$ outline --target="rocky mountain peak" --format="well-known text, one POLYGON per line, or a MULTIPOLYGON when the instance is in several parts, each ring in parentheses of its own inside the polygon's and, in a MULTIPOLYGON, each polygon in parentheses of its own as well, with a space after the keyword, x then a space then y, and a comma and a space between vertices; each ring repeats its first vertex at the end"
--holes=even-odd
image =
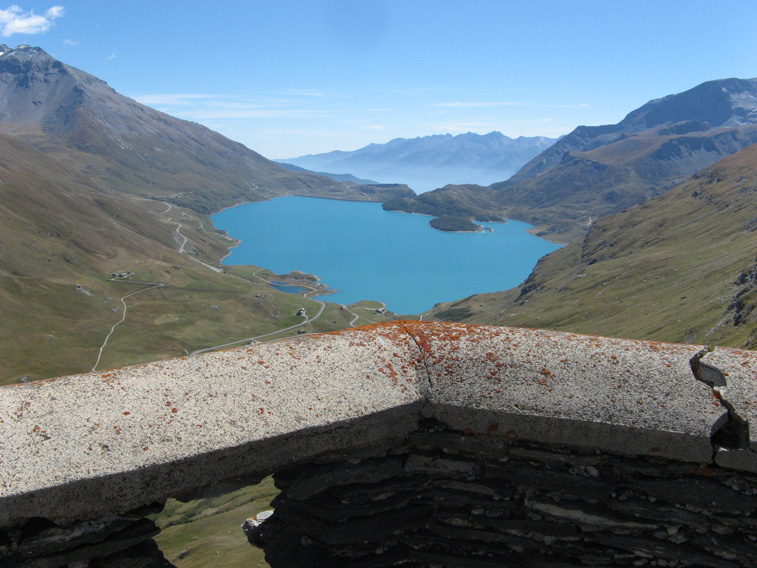
POLYGON ((62 63, 38 47, 23 45, 13 48, 1 44, 0 49, 0 122, 5 132, 27 132, 40 128, 44 131, 59 135, 72 130, 77 109, 81 107, 86 94, 111 95, 115 92, 102 81, 91 75, 62 63))
POLYGON ((705 82, 687 91, 651 101, 626 116, 618 126, 624 131, 643 130, 663 125, 693 120, 704 121, 713 127, 734 126, 757 123, 757 78, 751 79, 730 78, 705 82))
POLYGON ((12 48, 5 44, 0 44, 0 52, 4 53, 12 51, 16 51, 20 53, 34 53, 32 54, 41 53, 47 55, 42 48, 38 47, 31 46, 27 44, 21 44, 13 48, 12 48))
MULTIPOLYGON (((757 124, 757 78, 749 79, 730 78, 705 82, 684 92, 652 100, 631 112, 618 124, 593 126, 579 126, 530 162, 514 175, 511 180, 532 179, 543 174, 561 162, 566 152, 585 152, 623 141, 629 137, 643 133, 654 136, 681 136, 693 133, 703 136, 708 132, 713 135, 723 128, 739 128, 757 124)), ((722 153, 705 162, 698 162, 689 167, 688 175, 726 155, 722 153)), ((732 146, 731 152, 740 149, 743 145, 732 146)))
POLYGON ((20 45, 12 49, 3 43, 0 47, 0 66, 4 69, 12 69, 18 72, 27 72, 33 70, 43 70, 53 66, 57 68, 63 67, 63 64, 51 56, 41 48, 27 45, 20 45))

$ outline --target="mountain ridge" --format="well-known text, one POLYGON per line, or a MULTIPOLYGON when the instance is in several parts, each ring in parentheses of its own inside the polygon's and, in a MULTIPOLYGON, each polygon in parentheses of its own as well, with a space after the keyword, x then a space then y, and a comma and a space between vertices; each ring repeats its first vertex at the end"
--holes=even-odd
MULTIPOLYGON (((312 174, 291 172, 203 126, 171 117, 122 96, 97 78, 56 60, 37 47, 0 49, 0 246, 0 384, 57 376, 171 357, 284 329, 326 331, 349 327, 356 314, 269 287, 262 267, 218 267, 235 241, 214 228, 207 214, 238 203, 290 194, 380 202, 386 195, 413 195, 409 188, 364 186, 312 174), (301 306, 324 316, 310 323, 296 314, 301 306)), ((387 317, 364 310, 359 321, 366 323, 387 317)))
POLYGON ((499 180, 512 174, 532 157, 553 143, 555 139, 543 137, 525 137, 511 138, 496 131, 481 135, 470 132, 458 135, 438 134, 413 138, 395 138, 384 144, 373 143, 353 151, 336 150, 328 153, 307 155, 279 161, 318 171, 346 173, 387 182, 403 182, 420 192, 428 191, 449 184, 480 184, 485 180, 499 180))
POLYGON ((627 114, 620 122, 614 125, 588 126, 579 126, 522 168, 513 178, 536 177, 558 162, 565 152, 584 152, 620 140, 630 135, 664 126, 676 125, 676 134, 680 135, 722 127, 734 127, 757 123, 757 79, 746 80, 732 78, 708 81, 681 93, 668 95, 648 102, 627 114), (735 101, 726 96, 728 88, 748 95, 747 106, 734 106, 735 101))
MULTIPOLYGON (((656 99, 631 112, 616 125, 579 126, 526 164, 508 180, 491 184, 493 198, 479 210, 481 214, 498 215, 522 220, 538 226, 538 234, 566 243, 583 234, 592 219, 621 211, 655 195, 663 193, 705 167, 757 141, 757 79, 727 79, 706 82, 685 92, 656 99)), ((387 209, 411 212, 429 211, 429 193, 415 197, 393 200, 384 204, 387 209)), ((446 214, 456 208, 467 212, 470 208, 465 195, 460 193, 453 199, 439 195, 435 200, 446 214)))

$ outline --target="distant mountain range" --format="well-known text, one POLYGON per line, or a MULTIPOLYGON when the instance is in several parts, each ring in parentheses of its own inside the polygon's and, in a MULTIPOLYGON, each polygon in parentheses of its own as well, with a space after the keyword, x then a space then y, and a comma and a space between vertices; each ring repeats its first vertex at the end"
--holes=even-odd
POLYGON ((448 184, 488 184, 508 178, 535 156, 553 144, 557 139, 542 137, 520 137, 513 139, 498 132, 492 132, 485 135, 470 133, 454 136, 450 134, 426 136, 410 139, 398 138, 384 144, 371 144, 354 151, 335 151, 322 154, 308 155, 279 161, 315 171, 339 174, 351 174, 359 177, 406 184, 418 193, 430 191, 448 184))
POLYGON ((699 172, 687 182, 616 215, 610 215, 593 222, 585 236, 541 259, 528 279, 518 288, 493 294, 483 294, 438 306, 430 316, 443 320, 546 328, 602 335, 738 347, 757 349, 757 143, 699 172))
POLYGON ((580 126, 534 158, 509 179, 487 187, 459 186, 444 188, 412 198, 395 200, 384 204, 387 209, 447 216, 455 214, 466 219, 500 217, 510 217, 530 222, 542 228, 542 235, 568 242, 586 230, 593 220, 603 215, 621 211, 652 196, 660 194, 691 176, 695 172, 757 141, 757 80, 726 79, 707 82, 685 92, 651 101, 629 114, 618 124, 592 127, 580 126))

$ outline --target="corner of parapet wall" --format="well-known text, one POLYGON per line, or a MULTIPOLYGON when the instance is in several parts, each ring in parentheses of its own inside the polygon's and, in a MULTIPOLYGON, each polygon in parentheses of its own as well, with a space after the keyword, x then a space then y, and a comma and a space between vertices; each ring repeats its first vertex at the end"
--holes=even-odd
POLYGON ((355 329, 397 339, 408 333, 419 350, 427 376, 423 415, 441 420, 451 427, 479 435, 498 436, 555 444, 582 446, 628 454, 648 455, 704 463, 729 463, 735 468, 752 471, 757 465, 757 443, 748 440, 751 404, 757 405, 757 395, 750 389, 757 385, 755 352, 719 348, 717 355, 709 354, 705 366, 735 367, 722 372, 737 377, 731 386, 709 386, 697 381, 697 372, 692 361, 701 359, 708 352, 699 346, 610 338, 544 330, 405 320, 371 325, 355 329), (735 444, 725 435, 738 429, 741 442, 735 444))
POLYGON ((121 369, 0 389, 0 524, 37 516, 45 518, 92 518, 114 511, 124 511, 225 479, 272 471, 325 452, 342 452, 346 457, 361 446, 410 435, 423 417, 432 417, 452 429, 473 435, 670 459, 757 472, 757 445, 749 428, 757 402, 757 353, 718 348, 703 361, 725 375, 728 385, 714 388, 695 379, 690 362, 700 348, 696 346, 627 340, 541 330, 413 321, 397 321, 121 369), (735 415, 746 424, 749 440, 734 447, 721 447, 715 434, 735 415))
POLYGON ((738 425, 748 437, 751 401, 757 405, 757 395, 747 389, 757 384, 754 371, 747 370, 757 359, 753 352, 720 349, 721 365, 738 368, 729 372, 739 378, 738 386, 728 389, 741 403, 732 403, 697 381, 690 361, 701 348, 697 346, 618 339, 544 330, 411 321, 400 322, 421 350, 429 378, 425 415, 439 419, 450 427, 474 434, 599 449, 630 455, 647 455, 701 463, 727 462, 735 468, 751 471, 757 464, 753 452, 757 444, 736 447, 723 444, 722 426, 730 424, 728 431, 738 425))
MULTIPOLYGON (((428 403, 430 390, 430 378, 428 361, 431 354, 427 340, 427 330, 438 329, 439 322, 425 322, 417 320, 394 320, 385 322, 379 322, 358 327, 326 333, 321 335, 336 335, 341 336, 352 333, 367 333, 382 337, 397 344, 406 345, 408 340, 417 348, 417 355, 412 356, 412 363, 418 374, 418 384, 419 392, 428 403)), ((441 324, 448 327, 455 324, 441 324)), ((315 335, 309 337, 319 337, 315 335)))

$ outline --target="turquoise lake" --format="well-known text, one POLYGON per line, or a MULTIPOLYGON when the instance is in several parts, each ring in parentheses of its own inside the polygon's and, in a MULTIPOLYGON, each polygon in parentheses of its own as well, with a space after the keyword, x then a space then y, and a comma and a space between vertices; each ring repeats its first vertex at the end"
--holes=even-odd
POLYGON ((515 287, 527 278, 538 259, 561 246, 526 233, 532 227, 524 222, 483 223, 494 230, 480 233, 453 233, 437 231, 429 226, 430 217, 382 210, 381 204, 288 196, 234 207, 212 216, 214 224, 242 242, 223 262, 228 265, 255 265, 283 274, 296 270, 317 275, 324 284, 337 291, 321 298, 332 302, 348 304, 363 300, 383 301, 389 310, 399 314, 419 314, 432 308, 436 303, 460 299, 476 293, 500 291, 515 287))

